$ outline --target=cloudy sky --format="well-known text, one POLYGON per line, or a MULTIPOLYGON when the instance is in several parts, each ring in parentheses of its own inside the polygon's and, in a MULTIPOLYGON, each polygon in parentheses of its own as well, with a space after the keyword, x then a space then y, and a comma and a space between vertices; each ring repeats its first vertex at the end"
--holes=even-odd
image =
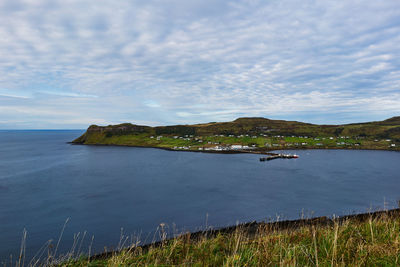
POLYGON ((0 0, 0 129, 86 128, 90 124, 104 125, 125 122, 152 125, 225 121, 245 116, 260 116, 275 119, 284 119, 318 123, 342 123, 378 120, 400 115, 400 1, 342 0, 329 1, 305 0, 248 0, 238 1, 216 0, 91 0, 0 0))

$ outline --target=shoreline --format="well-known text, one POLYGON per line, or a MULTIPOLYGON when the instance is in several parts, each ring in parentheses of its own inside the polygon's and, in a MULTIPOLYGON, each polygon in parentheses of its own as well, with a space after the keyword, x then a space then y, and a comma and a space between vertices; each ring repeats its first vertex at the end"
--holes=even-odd
POLYGON ((122 145, 114 144, 87 144, 71 142, 67 142, 67 144, 74 145, 98 146, 104 146, 125 147, 148 148, 152 148, 170 151, 179 152, 187 152, 206 153, 229 154, 244 154, 248 153, 252 154, 269 155, 275 155, 279 154, 271 151, 301 150, 358 150, 381 151, 387 151, 400 152, 400 149, 394 149, 372 148, 359 148, 337 147, 315 147, 301 148, 303 147, 295 148, 288 148, 268 149, 262 150, 258 149, 250 150, 227 150, 223 151, 211 150, 177 150, 172 148, 151 146, 126 145, 126 144, 122 145))

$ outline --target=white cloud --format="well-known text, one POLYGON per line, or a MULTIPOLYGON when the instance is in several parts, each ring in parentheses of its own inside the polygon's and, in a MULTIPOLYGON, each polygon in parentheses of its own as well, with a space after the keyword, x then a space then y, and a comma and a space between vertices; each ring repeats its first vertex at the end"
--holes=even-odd
MULTIPOLYGON (((339 123, 352 118, 356 121, 368 117, 381 119, 398 114, 398 105, 391 100, 399 96, 399 82, 400 4, 395 1, 322 1, 308 0, 300 2, 291 0, 275 1, 185 1, 181 0, 127 1, 91 0, 79 1, 29 1, 3 0, 0 4, 0 87, 8 90, 0 95, 34 98, 22 103, 7 102, 11 110, 6 114, 0 114, 0 120, 16 119, 19 108, 42 110, 41 116, 27 118, 27 120, 40 120, 43 125, 53 125, 49 118, 57 116, 65 122, 66 127, 85 127, 88 122, 75 124, 77 113, 68 113, 71 107, 84 112, 88 119, 95 121, 103 120, 107 124, 122 120, 143 121, 159 124, 185 122, 189 123, 230 119, 240 116, 263 116, 321 122, 321 113, 325 114, 325 122, 339 123), (50 107, 46 99, 61 103, 50 107)), ((0 96, 0 105, 6 102, 0 96)))

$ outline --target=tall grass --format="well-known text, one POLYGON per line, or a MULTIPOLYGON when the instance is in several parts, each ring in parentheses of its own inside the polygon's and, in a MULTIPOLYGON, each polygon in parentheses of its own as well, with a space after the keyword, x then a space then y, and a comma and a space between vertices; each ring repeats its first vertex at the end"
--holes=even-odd
POLYGON ((328 219, 324 217, 310 220, 299 220, 295 222, 287 222, 248 224, 212 232, 208 231, 191 234, 187 233, 167 241, 166 226, 161 224, 157 231, 160 241, 146 246, 139 246, 139 240, 135 240, 128 246, 126 237, 121 233, 121 238, 116 251, 92 256, 90 244, 87 254, 82 254, 81 249, 86 233, 82 236, 76 235, 70 252, 62 256, 57 256, 57 247, 62 237, 63 229, 54 249, 46 254, 44 249, 28 263, 24 258, 26 231, 24 231, 20 254, 17 259, 4 264, 4 266, 63 266, 67 267, 84 266, 400 266, 400 210, 392 210, 396 212, 382 212, 358 216, 350 216, 346 218, 328 219))
POLYGON ((64 262, 61 266, 400 266, 400 217, 392 216, 384 213, 377 217, 362 221, 352 218, 341 221, 337 220, 330 224, 317 224, 305 225, 295 228, 279 229, 272 224, 260 224, 254 233, 245 227, 238 227, 231 233, 219 233, 215 236, 209 237, 204 234, 194 238, 188 233, 171 240, 164 240, 156 245, 145 247, 138 247, 134 245, 129 248, 102 259, 94 259, 90 261, 83 260, 64 262))
POLYGON ((65 229, 69 220, 69 217, 65 222, 62 228, 56 243, 51 239, 44 243, 42 247, 30 258, 26 258, 26 248, 28 232, 24 228, 22 235, 20 250, 18 257, 14 258, 12 254, 8 260, 1 259, 0 266, 5 267, 9 266, 21 267, 30 266, 28 267, 47 266, 56 266, 61 265, 67 262, 75 261, 79 258, 84 258, 90 259, 91 248, 94 238, 92 235, 88 249, 84 244, 86 241, 87 232, 74 234, 71 248, 64 254, 59 253, 59 247, 63 237, 65 229))

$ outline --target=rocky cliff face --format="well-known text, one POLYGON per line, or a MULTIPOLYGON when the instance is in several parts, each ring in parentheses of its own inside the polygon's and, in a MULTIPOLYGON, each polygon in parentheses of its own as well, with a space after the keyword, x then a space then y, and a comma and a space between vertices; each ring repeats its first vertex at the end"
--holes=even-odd
POLYGON ((139 134, 142 133, 149 133, 152 131, 152 127, 146 126, 136 125, 128 123, 124 123, 124 124, 104 126, 91 125, 83 135, 71 142, 74 143, 81 144, 85 143, 88 139, 88 138, 93 136, 100 135, 105 137, 109 137, 117 135, 139 134))
POLYGON ((137 125, 128 123, 124 123, 124 124, 115 125, 103 126, 91 125, 87 130, 88 133, 94 133, 98 132, 103 133, 110 133, 115 134, 122 133, 126 134, 131 133, 137 133, 150 132, 150 131, 152 127, 146 126, 137 125))

